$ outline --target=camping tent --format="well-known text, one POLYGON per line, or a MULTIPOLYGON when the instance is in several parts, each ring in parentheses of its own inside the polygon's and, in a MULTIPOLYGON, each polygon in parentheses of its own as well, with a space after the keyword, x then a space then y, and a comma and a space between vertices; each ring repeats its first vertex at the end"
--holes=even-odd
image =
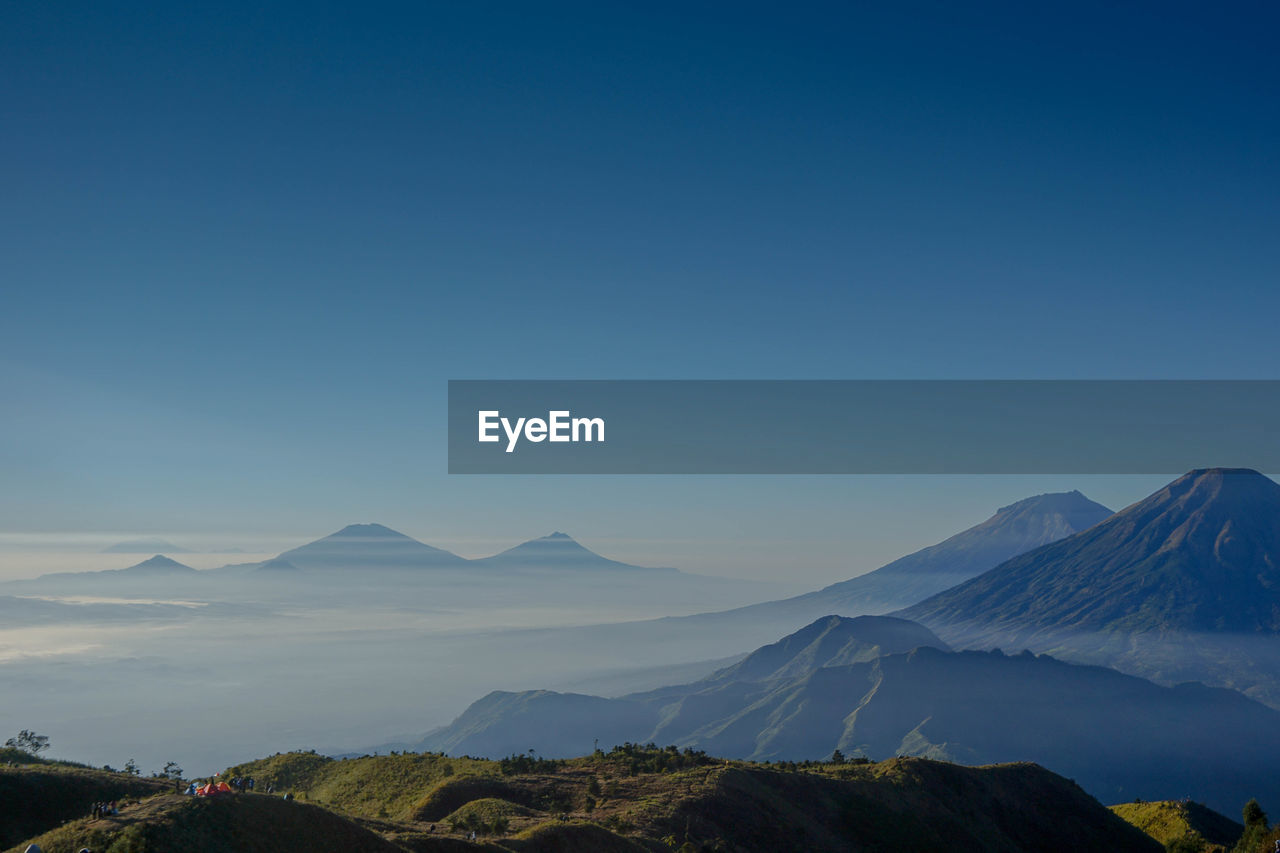
POLYGON ((196 796, 214 796, 225 793, 232 793, 232 788, 225 782, 219 782, 215 783, 211 782, 196 789, 196 796))

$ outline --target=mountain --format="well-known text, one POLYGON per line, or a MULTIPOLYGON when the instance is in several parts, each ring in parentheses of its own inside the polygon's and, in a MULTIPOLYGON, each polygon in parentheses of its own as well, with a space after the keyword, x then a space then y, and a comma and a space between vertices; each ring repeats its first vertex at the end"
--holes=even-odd
POLYGON ((282 560, 300 569, 382 569, 457 568, 465 566, 468 561, 448 551, 433 547, 379 524, 352 524, 328 536, 278 555, 276 560, 282 560))
MULTIPOLYGON (((658 740, 664 701, 693 696, 679 725, 688 729, 694 704, 703 715, 734 712, 744 696, 766 689, 759 685, 776 677, 783 681, 804 677, 825 666, 875 659, 879 654, 909 650, 924 644, 945 645, 924 627, 892 617, 858 617, 851 619, 830 615, 691 684, 665 687, 613 699, 543 690, 514 693, 495 691, 472 704, 451 725, 428 733, 417 749, 496 756, 527 748, 514 746, 522 738, 535 737, 539 751, 548 755, 576 755, 588 750, 585 735, 605 743, 658 740)), ((667 726, 660 736, 670 743, 672 728, 667 726)), ((729 757, 757 757, 750 749, 729 757)))
POLYGON ((891 608, 895 602, 914 602, 975 576, 1012 557, 1092 527, 1112 515, 1110 509, 1089 499, 1078 491, 1037 495, 998 509, 992 517, 939 543, 894 561, 870 573, 826 587, 799 600, 821 602, 832 612, 851 613, 891 608))
POLYGON ((124 569, 114 570, 118 573, 126 573, 132 575, 171 575, 177 573, 186 573, 198 571, 193 568, 163 555, 158 554, 146 560, 124 569))
POLYGON ((934 634, 922 625, 893 617, 869 616, 850 618, 827 616, 776 642, 758 649, 739 662, 714 673, 703 680, 709 684, 736 681, 763 681, 804 677, 822 668, 867 662, 883 655, 910 651, 925 645, 946 650, 946 645, 934 634))
POLYGON ((553 531, 550 535, 527 541, 496 555, 472 561, 479 565, 494 567, 518 569, 597 570, 675 571, 673 569, 655 570, 624 563, 606 558, 583 546, 567 534, 553 531))
POLYGON ((1012 557, 1092 527, 1113 514, 1111 510, 1076 491, 1037 495, 998 509, 992 517, 941 542, 907 555, 871 572, 791 599, 742 608, 748 613, 757 615, 786 612, 812 619, 822 613, 884 613, 911 604, 982 573, 1012 557))
POLYGON ((999 652, 950 652, 926 629, 892 617, 825 618, 700 681, 612 699, 546 691, 488 694, 465 711, 451 725, 428 734, 420 748, 456 754, 500 756, 532 749, 549 757, 590 753, 594 742, 670 743, 728 757, 758 760, 813 760, 830 756, 835 749, 876 759, 908 754, 975 765, 1031 760, 1072 778, 1102 800, 1195 798, 1232 811, 1251 796, 1280 803, 1280 783, 1273 778, 1274 756, 1280 754, 1280 713, 1235 692, 1192 684, 1167 687, 1101 667, 1076 665, 1028 653, 1008 657, 999 652))
POLYGON ((194 553, 190 550, 175 545, 165 540, 157 538, 147 538, 127 541, 115 544, 104 549, 101 553, 123 553, 127 554, 150 553, 194 553))
POLYGON ((133 592, 153 590, 156 581, 173 581, 180 586, 187 585, 189 581, 203 579, 207 574, 163 555, 157 554, 148 559, 126 568, 44 574, 34 579, 24 579, 4 582, 2 588, 20 593, 87 591, 99 592, 109 590, 119 591, 123 589, 133 592))
POLYGON ((1237 688, 1277 705, 1280 700, 1280 485, 1251 469, 1197 469, 1086 531, 1012 559, 979 576, 899 612, 901 616, 925 623, 955 646, 1028 648, 1078 660, 1103 663, 1170 683, 1190 679, 1237 688))
POLYGON ((1035 496, 1001 508, 986 521, 863 575, 802 595, 725 610, 575 630, 579 636, 566 638, 567 643, 594 643, 607 647, 622 644, 663 650, 670 660, 715 657, 724 657, 767 642, 833 612, 848 616, 888 613, 975 576, 1014 556, 1087 528, 1108 517, 1112 511, 1075 491, 1035 496))

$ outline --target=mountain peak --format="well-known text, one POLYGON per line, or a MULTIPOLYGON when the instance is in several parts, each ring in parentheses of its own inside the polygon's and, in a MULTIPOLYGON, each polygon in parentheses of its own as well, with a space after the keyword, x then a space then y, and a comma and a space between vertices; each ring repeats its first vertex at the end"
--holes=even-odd
POLYGON ((328 538, 341 537, 348 537, 369 538, 373 537, 386 538, 394 538, 409 539, 406 535, 380 524, 374 523, 358 523, 349 525, 334 533, 328 538))
POLYGON ((133 570, 154 571, 158 570, 165 571, 177 570, 184 571, 195 571, 192 567, 185 565, 163 555, 157 554, 150 558, 128 568, 127 570, 133 570))
POLYGON ((782 607, 805 615, 823 612, 882 613, 917 602, 989 570, 1009 559, 1094 526, 1113 514, 1111 510, 1076 491, 1032 496, 1003 507, 986 520, 955 535, 892 562, 876 570, 779 603, 782 607))
POLYGON ((1212 468, 1193 469, 1169 484, 1171 487, 1180 484, 1225 484, 1237 487, 1244 487, 1274 482, 1267 477, 1254 469, 1242 468, 1230 468, 1216 467, 1212 468))
POLYGON ((526 541, 495 555, 476 561, 488 565, 502 565, 519 568, 566 570, 618 569, 639 569, 640 567, 609 559, 591 550, 567 534, 556 530, 551 534, 526 541))
POLYGON ((1166 494, 1173 496, 1195 493, 1206 498, 1235 494, 1242 497, 1255 496, 1273 491, 1280 487, 1267 477, 1252 469, 1242 468, 1206 468, 1192 470, 1172 482, 1156 495, 1166 494))
POLYGON ((754 681, 799 677, 822 668, 869 661, 882 655, 909 652, 926 645, 947 651, 947 645, 925 626, 908 620, 889 616, 867 616, 849 617, 830 615, 818 619, 776 642, 758 649, 740 662, 712 675, 709 681, 740 680, 754 681))
POLYGON ((953 631, 960 621, 969 627, 949 636, 966 640, 999 633, 1016 637, 1088 631, 1122 630, 1135 633, 1151 631, 1235 632, 1273 634, 1280 631, 1280 485, 1251 469, 1208 468, 1191 471, 1090 529, 1008 561, 982 575, 902 611, 902 615, 953 631))
POLYGON ((1205 468, 1190 471, 1143 500, 1124 510, 1121 515, 1139 517, 1149 520, 1159 515, 1177 514, 1187 524, 1198 527, 1211 523, 1225 522, 1233 516, 1256 516, 1267 513, 1280 514, 1280 485, 1255 470, 1242 468, 1205 468))
POLYGON ((1091 500, 1077 490, 1065 492, 1040 494, 1017 501, 1012 504, 999 508, 996 513, 996 517, 1006 516, 1023 513, 1028 514, 1033 513, 1044 514, 1049 513, 1064 514, 1073 514, 1082 513, 1094 516, 1101 512, 1104 516, 1110 514, 1110 510, 1091 500))
POLYGON ((350 524, 329 535, 276 556, 300 569, 324 568, 333 569, 406 568, 443 567, 457 568, 465 564, 465 560, 447 551, 433 547, 383 525, 374 523, 350 524))

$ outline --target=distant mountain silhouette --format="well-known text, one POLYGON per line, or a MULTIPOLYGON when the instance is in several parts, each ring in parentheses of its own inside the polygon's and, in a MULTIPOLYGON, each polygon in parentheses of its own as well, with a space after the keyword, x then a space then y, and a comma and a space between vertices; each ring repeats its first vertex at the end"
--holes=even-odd
POLYGON ((465 566, 468 561, 448 551, 433 547, 379 524, 352 524, 328 536, 278 555, 275 559, 287 562, 301 569, 348 569, 353 570, 386 568, 407 569, 430 568, 455 568, 465 566))
POLYGON ((498 554, 472 561, 478 566, 521 569, 591 570, 649 570, 641 567, 609 559, 583 546, 569 535, 561 532, 554 532, 549 535, 524 542, 498 554))
POLYGON ((193 553, 190 549, 186 549, 159 538, 144 538, 117 543, 104 549, 100 553, 123 553, 127 554, 156 553, 168 553, 172 554, 193 553))
POLYGON ((1280 485, 1254 471, 1246 469, 1200 469, 1189 473, 1091 529, 1010 560, 988 572, 899 612, 903 617, 922 621, 956 646, 1029 648, 1087 661, 1106 663, 1167 682, 1194 679, 1245 690, 1276 704, 1280 696, 1280 526, 1280 485))
MULTIPOLYGON (((1110 516, 1112 511, 1076 491, 1035 496, 1001 508, 984 522, 863 575, 800 596, 721 611, 665 619, 651 624, 669 636, 688 637, 690 644, 699 643, 710 632, 739 637, 739 650, 792 631, 832 612, 848 616, 889 613, 983 573, 1004 560, 1088 528, 1110 516)), ((711 653, 721 655, 731 650, 717 648, 711 653)))
POLYGON ((828 612, 850 613, 884 611, 916 601, 969 579, 1012 557, 1090 528, 1113 515, 1110 509, 1087 498, 1078 491, 1037 495, 1001 508, 989 519, 941 542, 894 561, 872 572, 790 600, 798 604, 818 606, 828 612))
MULTIPOLYGON (((741 694, 761 691, 776 673, 781 680, 801 679, 828 664, 874 659, 880 651, 901 651, 922 642, 942 642, 924 627, 892 617, 860 617, 849 619, 829 615, 777 642, 759 649, 740 661, 692 684, 662 688, 617 699, 542 691, 515 693, 493 692, 472 705, 450 726, 432 733, 418 747, 422 749, 499 756, 529 748, 507 747, 521 737, 533 736, 539 752, 549 755, 577 755, 589 750, 582 737, 588 732, 603 743, 652 740, 663 702, 708 691, 716 694, 715 703, 704 704, 705 710, 736 707, 741 694), (732 698, 726 704, 720 691, 728 691, 732 698)), ((670 729, 664 735, 664 743, 672 742, 670 729)))
POLYGON ((166 556, 158 554, 142 562, 121 570, 115 570, 119 573, 168 575, 176 573, 196 572, 194 568, 183 564, 166 556))
POLYGON ((910 651, 925 645, 947 650, 947 645, 923 625, 898 618, 881 616, 842 617, 831 615, 818 620, 777 642, 758 649, 739 662, 716 672, 703 681, 711 683, 738 681, 760 681, 804 677, 821 668, 866 662, 882 655, 910 651))
POLYGON ((1280 751, 1280 713, 1232 691, 1191 684, 1169 688, 1105 668, 1070 664, 1045 656, 991 652, 948 652, 927 629, 893 617, 825 618, 701 681, 612 699, 547 691, 493 692, 472 705, 450 725, 427 735, 420 748, 460 754, 501 756, 534 748, 543 757, 588 754, 593 743, 650 742, 696 747, 724 757, 764 760, 822 759, 835 749, 876 759, 910 755, 977 764, 1031 760, 1074 779, 1103 801, 1192 797, 1226 810, 1253 796, 1275 803, 1280 797, 1272 761, 1280 751))

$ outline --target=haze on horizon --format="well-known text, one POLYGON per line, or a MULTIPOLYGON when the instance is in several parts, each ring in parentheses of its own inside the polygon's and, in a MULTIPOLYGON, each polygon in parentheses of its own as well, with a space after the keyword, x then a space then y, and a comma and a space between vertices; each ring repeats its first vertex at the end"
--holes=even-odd
MULTIPOLYGON (((215 518, 202 520, 209 527, 171 530, 143 526, 147 519, 135 519, 135 527, 122 530, 0 532, 0 581, 27 578, 51 572, 123 568, 152 553, 102 553, 113 544, 140 539, 164 539, 189 551, 169 554, 200 570, 262 560, 356 521, 382 521, 416 539, 477 559, 556 529, 568 529, 575 537, 624 561, 724 577, 820 586, 858 575, 988 517, 995 509, 1034 494, 1076 489, 1116 509, 1141 498, 1169 478, 1111 475, 1107 476, 990 476, 826 478, 804 477, 681 478, 679 497, 643 509, 629 503, 630 518, 615 505, 576 505, 559 514, 545 503, 532 511, 538 519, 549 519, 541 528, 518 509, 510 519, 488 515, 478 518, 450 505, 436 518, 393 523, 386 519, 408 515, 396 507, 380 515, 361 514, 301 530, 291 521, 292 534, 268 529, 269 519, 259 518, 255 529, 226 532, 215 518), (721 496, 726 478, 736 483, 732 499, 723 502, 718 513, 691 514, 687 505, 721 496), (588 536, 581 530, 602 529, 602 535, 588 536), (514 529, 528 531, 522 536, 508 533, 514 529)), ((316 517, 338 517, 331 509, 316 517)))
POLYGON ((530 689, 542 685, 651 685, 672 677, 697 676, 774 633, 772 622, 746 633, 698 627, 673 633, 650 619, 715 611, 805 592, 804 584, 753 584, 621 564, 582 548, 563 534, 541 537, 490 560, 466 561, 379 526, 354 525, 260 563, 196 572, 166 557, 141 560, 127 571, 77 573, 0 585, 0 669, 28 698, 4 716, 17 726, 23 716, 37 716, 61 753, 97 763, 118 763, 131 756, 147 766, 176 758, 203 773, 260 751, 294 748, 355 749, 420 735, 426 728, 446 723, 473 699, 492 689, 530 689), (110 738, 100 738, 89 719, 113 719, 110 738), (616 638, 591 633, 612 624, 624 633, 616 638))

